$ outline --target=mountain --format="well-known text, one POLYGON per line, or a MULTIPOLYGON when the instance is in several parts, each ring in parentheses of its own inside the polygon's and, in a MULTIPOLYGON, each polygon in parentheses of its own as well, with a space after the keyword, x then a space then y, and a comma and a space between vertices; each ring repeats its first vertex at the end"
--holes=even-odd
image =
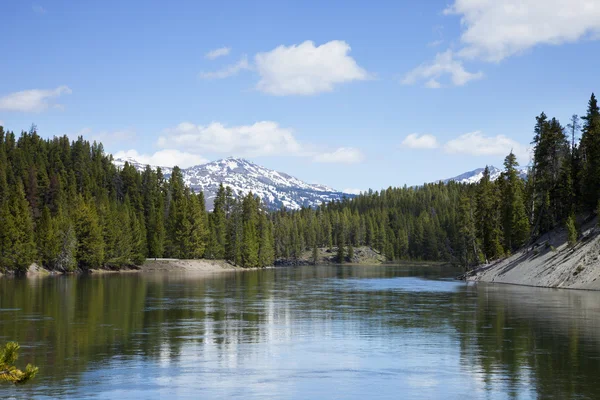
MULTIPOLYGON (((486 168, 478 168, 472 171, 466 172, 455 177, 442 180, 442 182, 447 183, 453 181, 459 183, 478 183, 483 177, 483 173, 486 168)), ((490 173, 490 179, 494 181, 500 177, 502 170, 499 169, 493 166, 488 166, 490 173)), ((529 167, 525 166, 526 167, 518 167, 517 170, 521 178, 526 179, 529 167)))
MULTIPOLYGON (((354 195, 337 191, 329 187, 317 184, 309 184, 287 174, 268 169, 244 159, 231 157, 229 158, 195 166, 182 170, 183 179, 186 184, 197 192, 201 190, 204 192, 208 210, 212 209, 215 196, 220 184, 231 187, 235 194, 241 193, 245 195, 251 191, 262 199, 265 204, 271 209, 278 209, 283 206, 289 209, 298 209, 302 207, 313 207, 325 202, 340 200, 345 197, 352 198, 354 195)), ((121 167, 127 162, 142 172, 146 166, 129 157, 128 159, 113 159, 115 166, 121 167)), ((160 167, 166 177, 171 174, 172 168, 160 167)))

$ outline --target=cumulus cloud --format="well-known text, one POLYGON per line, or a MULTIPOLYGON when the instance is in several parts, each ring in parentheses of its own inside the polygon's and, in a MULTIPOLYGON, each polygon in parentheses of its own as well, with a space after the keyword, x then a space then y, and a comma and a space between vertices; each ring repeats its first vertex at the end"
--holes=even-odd
POLYGON ((256 54, 255 59, 256 69, 260 76, 260 80, 257 85, 257 89, 263 92, 274 95, 312 95, 323 92, 329 92, 333 90, 335 85, 358 80, 364 80, 369 78, 368 73, 355 62, 349 55, 351 48, 345 41, 334 40, 316 47, 312 41, 306 41, 298 45, 280 46, 268 52, 256 54))
POLYGON ((355 148, 347 147, 342 147, 330 152, 326 152, 313 155, 313 161, 321 163, 335 163, 350 164, 359 163, 364 160, 364 156, 360 150, 355 148))
POLYGON ((314 162, 329 163, 341 163, 348 164, 360 162, 365 158, 358 148, 343 147, 330 151, 315 151, 319 147, 299 142, 295 137, 292 129, 283 127, 273 121, 261 121, 250 125, 228 126, 219 122, 213 122, 207 125, 198 125, 188 122, 184 122, 172 128, 164 130, 163 135, 157 140, 157 146, 164 149, 173 149, 197 154, 214 153, 230 156, 250 157, 271 156, 293 156, 309 158, 314 162))
POLYGON ((426 81, 425 86, 428 88, 439 88, 443 86, 439 79, 449 75, 450 83, 454 86, 461 86, 473 80, 481 79, 483 76, 483 72, 470 72, 465 69, 462 61, 456 59, 453 52, 450 49, 442 53, 438 53, 432 62, 422 64, 406 74, 400 83, 407 85, 412 85, 422 81, 426 81))
POLYGON ((215 49, 208 52, 205 56, 206 59, 213 60, 220 57, 229 55, 231 50, 231 48, 227 47, 220 47, 222 48, 215 49))
POLYGON ((143 164, 166 167, 173 167, 176 165, 182 168, 186 168, 208 162, 204 157, 195 154, 172 149, 164 149, 151 154, 140 154, 135 150, 119 151, 112 156, 116 159, 131 159, 143 164))
POLYGON ((206 79, 210 80, 215 79, 222 79, 230 77, 236 75, 241 71, 251 69, 246 56, 243 56, 237 63, 227 66, 222 69, 216 71, 208 72, 201 72, 199 75, 201 79, 206 79))
POLYGON ((347 189, 343 189, 342 192, 345 193, 354 195, 358 195, 362 193, 363 191, 364 190, 353 188, 345 188, 347 189))
POLYGON ((460 44, 455 51, 449 49, 445 52, 437 54, 434 61, 422 64, 405 75, 402 84, 414 84, 423 80, 427 88, 437 88, 445 86, 440 81, 441 76, 448 75, 453 86, 460 86, 483 77, 483 72, 468 72, 463 65, 465 60, 472 61, 499 62, 507 58, 524 52, 534 47, 544 45, 559 45, 588 39, 593 40, 600 40, 600 2, 591 0, 454 0, 452 4, 444 10, 444 15, 456 15, 460 17, 461 27, 460 44))
POLYGON ((60 86, 56 88, 48 90, 36 89, 21 91, 12 93, 0 98, 0 110, 8 111, 37 112, 43 111, 51 107, 54 108, 62 108, 62 105, 54 103, 53 100, 63 95, 72 93, 71 89, 67 86, 60 86))
POLYGON ((503 135, 491 136, 487 136, 478 130, 474 132, 467 133, 449 141, 444 145, 444 149, 447 153, 456 154, 465 154, 477 156, 506 156, 512 151, 517 157, 521 163, 529 163, 529 149, 516 141, 503 135))
POLYGON ((459 53, 463 57, 497 62, 538 45, 556 45, 573 42, 586 38, 597 38, 600 33, 600 2, 591 0, 506 0, 502 1, 488 0, 455 0, 453 4, 445 10, 445 14, 460 15, 463 29, 460 40, 464 47, 459 53))
POLYGON ((181 123, 174 128, 167 129, 157 142, 160 147, 173 147, 189 151, 225 153, 229 155, 235 155, 249 157, 283 154, 297 154, 301 152, 302 148, 295 138, 291 129, 281 127, 278 123, 271 121, 261 121, 251 125, 227 126, 217 121, 205 126, 192 124, 188 122, 181 123))
POLYGON ((428 134, 421 135, 414 133, 409 135, 402 141, 401 146, 406 148, 417 149, 433 149, 439 147, 439 144, 435 136, 428 134))

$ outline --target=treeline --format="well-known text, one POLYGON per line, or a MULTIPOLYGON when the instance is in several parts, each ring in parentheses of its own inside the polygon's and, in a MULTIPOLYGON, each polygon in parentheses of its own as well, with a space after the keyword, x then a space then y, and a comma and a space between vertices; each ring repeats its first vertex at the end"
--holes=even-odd
POLYGON ((600 196, 600 114, 596 98, 592 94, 582 124, 576 115, 565 128, 556 118, 550 119, 543 113, 536 118, 533 142, 533 161, 526 180, 519 177, 517 158, 511 153, 506 158, 501 176, 493 182, 487 167, 479 184, 435 183, 416 187, 390 188, 377 192, 370 191, 354 198, 296 211, 267 212, 259 200, 251 194, 236 196, 230 188, 220 187, 211 213, 206 211, 204 193, 195 193, 185 186, 180 169, 175 167, 167 179, 160 169, 146 168, 142 173, 127 163, 120 170, 113 165, 111 156, 104 154, 102 145, 79 138, 71 142, 67 136, 42 139, 33 128, 17 137, 0 126, 0 270, 24 271, 34 261, 51 270, 66 271, 104 267, 118 268, 140 264, 148 257, 197 258, 224 259, 244 267, 271 266, 276 258, 295 259, 318 258, 318 248, 329 247, 340 262, 352 260, 355 246, 369 246, 381 252, 389 260, 425 260, 448 261, 467 266, 503 257, 557 226, 566 225, 572 240, 577 240, 576 213, 596 210, 600 196))
POLYGON ((78 269, 85 270, 104 267, 114 269, 141 264, 148 257, 193 258, 226 258, 243 267, 258 267, 274 264, 272 224, 254 196, 235 199, 231 191, 222 188, 215 202, 215 213, 206 213, 204 193, 193 193, 184 183, 180 169, 175 167, 167 180, 160 169, 152 170, 149 166, 141 173, 128 163, 121 169, 115 168, 110 155, 105 155, 101 144, 91 143, 81 137, 71 142, 66 136, 43 140, 32 126, 29 132, 22 132, 19 138, 0 127, 0 271, 24 272, 34 261, 48 269, 66 272, 78 269))
POLYGON ((578 116, 574 115, 566 128, 555 118, 550 119, 543 113, 536 118, 533 142, 533 160, 526 180, 519 176, 517 158, 511 153, 505 158, 503 174, 493 182, 486 167, 482 180, 478 184, 436 183, 416 187, 391 188, 377 192, 370 191, 353 199, 295 212, 281 211, 274 215, 276 255, 284 257, 299 257, 310 248, 316 256, 316 247, 327 247, 336 252, 339 262, 352 258, 353 246, 370 246, 382 252, 388 260, 431 260, 448 261, 467 266, 493 260, 507 255, 541 235, 561 225, 567 225, 572 241, 577 239, 576 213, 596 211, 600 194, 600 116, 596 98, 592 93, 582 125, 578 116))

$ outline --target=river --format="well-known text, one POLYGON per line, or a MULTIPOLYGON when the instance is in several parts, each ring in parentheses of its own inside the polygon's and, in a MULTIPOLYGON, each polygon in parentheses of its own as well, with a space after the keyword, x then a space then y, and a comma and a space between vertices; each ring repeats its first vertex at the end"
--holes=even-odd
POLYGON ((62 276, 33 279, 0 278, 0 343, 15 339, 23 346, 19 363, 32 362, 40 368, 39 375, 29 384, 17 387, 0 385, 0 397, 31 398, 159 399, 176 398, 301 399, 467 399, 600 398, 600 292, 568 291, 504 285, 470 284, 453 280, 455 268, 406 265, 402 266, 329 266, 288 268, 203 275, 167 273, 108 274, 93 276, 62 276))

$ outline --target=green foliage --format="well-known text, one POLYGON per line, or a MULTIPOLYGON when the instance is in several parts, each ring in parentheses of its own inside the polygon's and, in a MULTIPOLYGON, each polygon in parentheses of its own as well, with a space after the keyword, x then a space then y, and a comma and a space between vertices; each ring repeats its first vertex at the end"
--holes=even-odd
POLYGON ((27 364, 25 371, 20 370, 14 365, 18 357, 18 353, 20 346, 15 342, 8 342, 0 351, 0 381, 8 382, 16 384, 22 384, 27 382, 35 377, 38 371, 37 367, 27 364))
POLYGON ((437 183, 367 192, 353 198, 294 211, 284 210, 268 213, 252 194, 233 193, 230 187, 220 185, 211 212, 206 212, 203 193, 196 194, 185 187, 180 168, 174 167, 168 181, 160 169, 145 168, 141 173, 127 163, 121 168, 115 167, 101 145, 80 138, 71 142, 67 136, 41 139, 34 128, 18 137, 0 127, 0 269, 23 273, 34 261, 47 268, 65 272, 105 266, 115 268, 141 264, 146 257, 161 257, 226 259, 237 265, 258 267, 272 265, 277 257, 299 259, 309 250, 318 255, 318 248, 336 249, 339 262, 351 259, 355 246, 370 246, 389 259, 448 261, 467 267, 510 254, 551 229, 566 223, 569 216, 581 211, 593 211, 600 199, 600 110, 593 93, 582 121, 580 143, 575 140, 580 127, 576 115, 570 120, 568 137, 559 121, 542 113, 536 118, 533 142, 533 162, 526 182, 518 176, 516 156, 511 153, 506 157, 501 178, 492 182, 487 169, 480 184, 437 183))
POLYGON ((568 235, 568 244, 572 247, 576 245, 578 236, 576 227, 575 223, 575 219, 574 215, 571 214, 567 219, 566 223, 566 227, 568 235))
MULTIPOLYGON (((77 240, 77 246, 76 257, 79 267, 84 270, 101 267, 104 260, 104 241, 102 236, 102 232, 94 206, 90 204, 80 197, 77 208, 75 211, 75 232, 77 240)), ((117 237, 117 239, 123 240, 124 238, 117 237)))

